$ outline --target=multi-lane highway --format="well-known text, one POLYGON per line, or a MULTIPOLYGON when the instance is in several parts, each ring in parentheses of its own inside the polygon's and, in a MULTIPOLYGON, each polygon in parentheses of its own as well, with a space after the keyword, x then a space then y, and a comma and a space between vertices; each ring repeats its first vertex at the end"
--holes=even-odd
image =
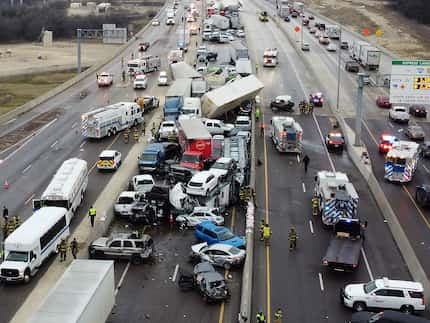
MULTIPOLYGON (((259 3, 247 2, 241 12, 241 19, 246 31, 246 40, 253 59, 261 64, 263 49, 271 47, 278 47, 280 63, 275 69, 260 68, 257 76, 265 85, 262 95, 264 105, 263 119, 267 126, 273 114, 267 106, 272 97, 283 94, 291 95, 296 103, 315 91, 323 91, 326 97, 324 107, 316 111, 314 116, 294 115, 303 127, 305 152, 311 159, 309 172, 305 173, 301 161, 294 156, 279 154, 274 148, 268 135, 256 138, 256 156, 262 163, 257 169, 257 222, 263 218, 269 221, 273 231, 271 247, 264 247, 256 237, 254 263, 253 316, 260 309, 271 318, 278 307, 284 311, 287 320, 310 322, 340 322, 349 319, 351 312, 339 304, 339 290, 345 283, 367 281, 375 277, 386 276, 399 279, 412 279, 390 232, 365 183, 346 154, 329 154, 323 144, 323 137, 332 128, 329 119, 336 104, 337 54, 329 53, 305 28, 303 38, 312 47, 309 53, 302 53, 297 42, 300 38, 293 28, 300 21, 280 22, 282 29, 272 20, 267 23, 259 22, 256 12, 264 6, 274 11, 274 3, 268 2, 259 3), (346 172, 360 195, 359 216, 369 222, 360 267, 353 273, 332 272, 321 265, 321 260, 328 244, 330 232, 322 228, 320 219, 312 217, 310 203, 313 191, 314 175, 317 170, 333 170, 346 172), (299 234, 298 249, 290 253, 288 249, 287 231, 294 226, 299 234)), ((130 58, 132 52, 137 55, 137 42, 102 69, 115 74, 114 87, 105 89, 98 89, 93 75, 14 121, 0 127, 1 137, 45 112, 55 110, 45 127, 36 135, 21 145, 0 153, 0 180, 9 182, 10 188, 0 192, 0 201, 8 206, 12 214, 19 213, 24 219, 31 214, 31 199, 39 196, 62 161, 75 155, 87 160, 91 168, 88 188, 84 203, 73 221, 74 228, 82 221, 91 203, 95 201, 111 176, 95 172, 93 166, 100 151, 110 146, 126 155, 130 148, 117 137, 97 141, 84 141, 80 135, 80 114, 94 107, 123 100, 132 100, 136 95, 129 84, 121 83, 121 57, 130 58), (79 93, 83 90, 88 91, 88 96, 80 100, 79 93)), ((200 322, 232 322, 236 320, 239 305, 241 274, 240 269, 225 273, 232 290, 231 302, 219 305, 205 305, 197 292, 180 292, 175 283, 182 271, 190 271, 192 266, 188 261, 189 248, 194 239, 191 232, 179 232, 165 228, 153 228, 148 231, 153 235, 157 246, 157 255, 152 263, 137 267, 124 263, 116 263, 116 281, 123 284, 117 295, 117 305, 109 320, 113 322, 140 322, 145 319, 155 321, 200 322)), ((381 132, 387 131, 402 137, 401 128, 388 122, 386 111, 378 110, 374 103, 376 96, 385 92, 384 88, 366 87, 363 103, 365 114, 363 140, 371 155, 374 170, 426 272, 430 272, 430 263, 427 252, 430 242, 427 234, 429 229, 428 212, 417 207, 413 201, 414 185, 428 176, 430 165, 427 160, 421 163, 414 180, 410 185, 394 185, 383 182, 383 157, 377 153, 377 140, 381 132)), ((162 69, 167 70, 166 53, 176 47, 174 34, 179 25, 171 27, 163 25, 165 14, 163 10, 159 17, 162 26, 148 28, 143 35, 144 40, 152 43, 148 53, 162 57, 162 69)), ((0 322, 8 322, 37 282, 37 278, 26 286, 0 286, 0 322)), ((340 112, 353 125, 356 84, 355 76, 341 70, 340 112)), ((243 234, 244 224, 243 213, 234 210, 226 223, 237 233, 243 234)), ((162 96, 165 90, 156 87, 156 76, 152 75, 145 93, 162 96)), ((382 73, 387 73, 390 57, 383 55, 382 73)), ((356 36, 344 31, 343 38, 351 41, 356 36)), ((219 57, 227 56, 224 46, 216 46, 221 52, 219 57)), ((427 122, 419 122, 430 136, 430 129, 427 122)), ((347 52, 342 52, 341 62, 349 60, 347 52)), ((123 228, 124 223, 116 222, 114 228, 123 228)), ((48 263, 42 271, 50 270, 48 263)))

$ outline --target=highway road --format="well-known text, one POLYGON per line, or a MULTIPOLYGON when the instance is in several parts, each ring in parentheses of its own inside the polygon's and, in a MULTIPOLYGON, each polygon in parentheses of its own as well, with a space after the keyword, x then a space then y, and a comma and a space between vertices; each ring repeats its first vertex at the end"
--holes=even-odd
MULTIPOLYGON (((270 247, 266 248, 256 239, 253 305, 253 316, 260 309, 273 318, 274 311, 279 307, 283 310, 287 320, 295 321, 314 322, 318 321, 339 322, 347 320, 352 313, 339 304, 339 290, 345 283, 367 281, 374 277, 386 276, 401 279, 411 278, 388 229, 364 181, 345 153, 341 154, 328 154, 322 143, 322 138, 331 128, 328 118, 331 114, 326 105, 321 109, 316 109, 315 117, 295 115, 304 130, 304 151, 311 159, 309 172, 305 175, 303 167, 295 155, 280 154, 274 148, 269 137, 257 138, 257 156, 264 164, 257 169, 257 221, 262 218, 269 220, 273 233, 270 247), (314 175, 317 170, 333 170, 346 172, 360 194, 359 211, 360 218, 369 221, 361 264, 355 273, 332 272, 321 265, 321 260, 327 247, 330 233, 322 228, 320 219, 312 217, 310 204, 313 191, 314 175), (296 227, 299 236, 298 250, 289 253, 287 234, 290 227, 296 227)), ((241 12, 247 33, 247 40, 255 60, 261 60, 264 47, 277 47, 280 55, 280 64, 274 69, 260 69, 258 76, 264 83, 263 100, 265 104, 264 119, 266 127, 273 113, 266 106, 275 95, 286 94, 292 95, 296 103, 312 91, 319 90, 329 94, 328 104, 333 102, 332 97, 327 90, 336 88, 335 77, 336 69, 324 64, 326 53, 321 49, 321 53, 311 45, 312 62, 329 71, 316 76, 302 55, 295 50, 291 43, 272 21, 264 24, 259 22, 256 13, 259 9, 251 5, 241 12)), ((349 92, 344 88, 345 96, 351 100, 353 93, 352 86, 349 92)))

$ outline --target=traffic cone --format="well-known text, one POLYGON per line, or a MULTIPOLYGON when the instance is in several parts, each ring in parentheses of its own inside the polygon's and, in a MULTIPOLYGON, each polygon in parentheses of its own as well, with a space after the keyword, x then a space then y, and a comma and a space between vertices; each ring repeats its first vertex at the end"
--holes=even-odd
POLYGON ((9 189, 9 185, 10 186, 6 178, 4 185, 4 187, 6 190, 9 189))
POLYGON ((174 215, 170 214, 169 221, 170 224, 173 224, 174 222, 173 216, 174 215))

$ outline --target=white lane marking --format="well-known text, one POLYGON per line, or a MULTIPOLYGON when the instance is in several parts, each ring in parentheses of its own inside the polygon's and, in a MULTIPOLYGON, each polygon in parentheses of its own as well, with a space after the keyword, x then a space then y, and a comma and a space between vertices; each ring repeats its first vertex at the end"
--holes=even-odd
POLYGON ((423 167, 427 173, 430 173, 430 171, 424 164, 423 167))
POLYGON ((32 164, 29 164, 24 170, 23 168, 22 174, 23 174, 29 170, 32 166, 32 164))
POLYGON ((392 128, 394 128, 394 125, 390 122, 388 122, 388 125, 392 128))
POLYGON ((19 147, 7 156, 4 160, 5 161, 6 161, 12 157, 24 147, 34 138, 33 135, 30 135, 26 141, 22 143, 19 147))
POLYGON ((336 170, 333 162, 324 141, 324 137, 321 130, 317 119, 314 113, 312 113, 312 115, 321 139, 322 141, 322 145, 326 154, 333 172, 336 172, 336 170))
POLYGON ((83 141, 80 145, 79 147, 82 148, 86 143, 86 141, 83 141))
POLYGON ((374 277, 369 264, 366 254, 362 246, 361 250, 361 254, 362 253, 365 264, 370 278, 370 280, 374 280, 374 277))
POLYGON ((309 220, 309 224, 311 233, 314 234, 314 231, 313 224, 312 220, 309 220))
POLYGON ((296 155, 297 159, 297 162, 300 163, 300 159, 299 154, 296 155))
POLYGON ((34 198, 35 194, 33 193, 25 202, 24 204, 26 205, 34 198))
POLYGON ((178 263, 175 267, 174 272, 172 278, 172 282, 175 282, 176 280, 176 279, 178 272, 179 268, 179 264, 178 263))
POLYGON ((306 193, 306 190, 305 183, 302 183, 302 188, 304 193, 306 193))
POLYGON ((403 132, 404 130, 405 129, 402 128, 398 129, 398 132, 403 132))
POLYGON ((51 146, 52 149, 58 142, 58 140, 56 140, 51 146))
POLYGON ((76 127, 77 126, 77 122, 76 122, 72 124, 72 129, 76 127))
POLYGON ((318 273, 320 286, 321 291, 324 291, 324 287, 323 278, 321 273, 318 273))
POLYGON ((12 123, 18 119, 16 118, 14 118, 2 124, 2 126, 4 126, 12 123))
POLYGON ((115 291, 115 296, 116 296, 123 283, 123 282, 128 271, 130 266, 130 262, 128 262, 127 265, 124 270, 118 283, 117 287, 115 291))

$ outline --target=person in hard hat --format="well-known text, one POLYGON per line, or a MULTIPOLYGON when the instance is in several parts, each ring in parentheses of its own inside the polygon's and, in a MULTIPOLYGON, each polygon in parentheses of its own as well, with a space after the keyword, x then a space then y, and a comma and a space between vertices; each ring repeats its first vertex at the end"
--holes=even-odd
POLYGON ((125 128, 127 129, 123 132, 124 142, 124 143, 128 143, 129 141, 129 135, 130 131, 129 128, 125 128))
POLYGON ((89 210, 89 215, 92 228, 93 226, 94 228, 94 222, 96 215, 96 210, 92 205, 89 210))
POLYGON ((274 314, 274 322, 277 323, 282 323, 283 313, 281 309, 279 307, 274 314))
POLYGON ((315 216, 317 216, 319 212, 319 198, 316 196, 315 195, 312 199, 312 214, 315 216))
POLYGON ((78 243, 76 237, 74 237, 74 238, 70 244, 70 247, 73 258, 75 259, 77 258, 78 248, 78 243))
POLYGON ((57 248, 60 255, 60 262, 66 261, 67 255, 67 243, 65 239, 63 238, 57 248))
POLYGON ((255 114, 255 118, 256 122, 258 122, 260 117, 260 111, 259 107, 256 107, 255 114))
POLYGON ((137 129, 138 128, 134 128, 133 133, 133 137, 135 142, 138 142, 139 140, 139 133, 137 129))
POLYGON ((12 220, 14 224, 14 228, 17 229, 21 224, 21 219, 19 215, 15 215, 12 220))
POLYGON ((288 235, 288 239, 290 244, 289 246, 289 250, 291 251, 295 249, 296 249, 297 243, 297 233, 295 229, 296 228, 291 228, 288 235))
POLYGON ((271 235, 272 235, 272 232, 270 227, 268 223, 265 223, 264 227, 263 228, 263 237, 267 245, 269 243, 271 235))
POLYGON ((264 136, 265 125, 264 122, 260 122, 260 126, 259 124, 260 130, 260 136, 264 136))
POLYGON ((4 241, 7 238, 9 231, 8 232, 9 228, 8 230, 9 223, 9 219, 7 215, 3 215, 2 227, 3 239, 4 241))
POLYGON ((256 322, 259 323, 266 323, 266 319, 265 316, 262 311, 259 311, 256 315, 256 322))

